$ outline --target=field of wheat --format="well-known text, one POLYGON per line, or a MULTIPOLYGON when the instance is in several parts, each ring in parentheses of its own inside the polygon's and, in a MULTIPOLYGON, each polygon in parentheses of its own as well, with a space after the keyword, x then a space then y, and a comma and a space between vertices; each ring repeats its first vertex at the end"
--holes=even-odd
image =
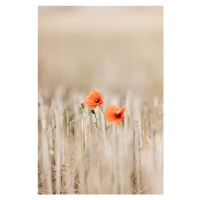
POLYGON ((163 194, 163 80, 163 46, 162 7, 125 7, 121 8, 107 7, 96 8, 92 7, 65 7, 52 9, 41 7, 38 14, 38 194, 159 194, 163 194), (101 93, 103 100, 102 108, 104 112, 107 106, 116 105, 120 108, 126 108, 122 122, 118 125, 114 123, 105 122, 104 115, 100 107, 94 108, 97 117, 91 113, 91 108, 85 107, 84 113, 80 106, 88 94, 92 89, 101 93), (96 125, 96 118, 99 129, 96 125))

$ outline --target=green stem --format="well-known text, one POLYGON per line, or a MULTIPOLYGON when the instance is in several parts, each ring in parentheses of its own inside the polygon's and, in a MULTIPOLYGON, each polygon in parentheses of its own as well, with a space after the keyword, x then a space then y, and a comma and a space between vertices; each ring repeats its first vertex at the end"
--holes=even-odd
POLYGON ((96 123, 97 125, 97 120, 96 113, 95 114, 96 123))
MULTIPOLYGON (((94 123, 93 122, 91 113, 87 113, 84 109, 83 107, 83 109, 84 113, 88 114, 90 117, 92 121, 93 126, 95 130, 96 135, 97 135, 98 140, 100 135, 95 127, 94 123)), ((97 118, 95 113, 96 122, 97 124, 97 118)))
POLYGON ((99 128, 99 131, 103 132, 105 135, 106 133, 106 135, 109 140, 110 144, 112 144, 109 137, 107 133, 103 131, 97 126, 96 126, 98 130, 99 128))
MULTIPOLYGON (((99 139, 99 135, 100 137, 99 133, 98 133, 96 128, 95 127, 94 123, 92 122, 93 126, 95 130, 95 132, 97 136, 98 140, 99 139)), ((92 119, 92 117, 89 113, 89 116, 91 117, 91 121, 92 119)))
MULTIPOLYGON (((95 118, 96 120, 95 125, 98 131, 99 129, 101 132, 101 129, 98 127, 96 114, 95 112, 95 118)), ((100 134, 99 135, 101 138, 100 134)), ((104 131, 102 131, 102 132, 103 132, 104 131)))
POLYGON ((100 129, 100 127, 96 126, 98 129, 100 131, 105 134, 106 134, 106 135, 108 138, 108 134, 100 129))
POLYGON ((89 115, 89 113, 87 113, 83 108, 84 113, 88 114, 89 115))
MULTIPOLYGON (((97 122, 97 117, 95 112, 94 116, 95 114, 96 123, 92 123, 96 133, 98 139, 99 137, 100 136, 101 138, 100 133, 99 135, 98 130, 101 131, 107 135, 107 137, 108 137, 107 133, 104 132, 98 127, 97 122)), ((92 121, 92 117, 91 113, 89 113, 85 112, 85 111, 83 107, 82 109, 84 112, 84 113, 88 114, 91 118, 92 121)), ((105 115, 104 116, 105 120, 105 124, 106 124, 106 120, 105 115)), ((103 113, 104 114, 104 113, 102 109, 102 106, 101 109, 103 113)), ((106 126, 106 132, 107 130, 107 124, 106 126)))
POLYGON ((100 106, 101 109, 104 115, 105 122, 106 132, 108 133, 106 121, 106 119, 102 106, 100 106))

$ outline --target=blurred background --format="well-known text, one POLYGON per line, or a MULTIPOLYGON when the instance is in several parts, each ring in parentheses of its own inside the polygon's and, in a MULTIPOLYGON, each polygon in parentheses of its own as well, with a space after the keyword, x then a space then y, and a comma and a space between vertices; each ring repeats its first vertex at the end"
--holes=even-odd
POLYGON ((163 7, 151 7, 153 6, 143 7, 132 6, 126 7, 70 7, 38 7, 38 90, 46 99, 51 98, 58 86, 63 86, 67 92, 80 92, 87 95, 91 89, 99 88, 100 92, 105 90, 111 94, 119 94, 123 99, 129 89, 135 96, 139 96, 145 100, 155 96, 162 96, 163 92, 163 7))
MULTIPOLYGON (((163 194, 163 106, 162 102, 163 90, 163 7, 133 7, 39 7, 38 12, 38 135, 38 194, 163 194), (112 126, 108 122, 112 144, 112 149, 103 131, 101 134, 102 140, 98 142, 91 118, 85 113, 81 113, 79 107, 92 88, 101 93, 104 103, 102 107, 103 111, 109 105, 116 105, 120 108, 126 107, 124 121, 121 126, 112 126)), ((95 109, 101 130, 104 130, 104 116, 99 108, 95 109)))

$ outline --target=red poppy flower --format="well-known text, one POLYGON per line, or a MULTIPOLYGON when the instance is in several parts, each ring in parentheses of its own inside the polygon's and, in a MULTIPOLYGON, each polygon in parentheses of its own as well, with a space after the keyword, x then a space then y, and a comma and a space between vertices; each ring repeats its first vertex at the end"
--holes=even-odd
POLYGON ((125 108, 122 108, 120 111, 119 108, 117 106, 113 105, 112 106, 108 106, 105 111, 105 116, 108 122, 114 123, 113 122, 114 120, 116 125, 117 123, 117 125, 121 123, 125 110, 125 108))
POLYGON ((84 102, 85 106, 89 107, 90 108, 96 108, 97 106, 101 106, 103 104, 103 100, 101 96, 101 94, 94 90, 92 90, 88 93, 90 94, 85 98, 84 102))

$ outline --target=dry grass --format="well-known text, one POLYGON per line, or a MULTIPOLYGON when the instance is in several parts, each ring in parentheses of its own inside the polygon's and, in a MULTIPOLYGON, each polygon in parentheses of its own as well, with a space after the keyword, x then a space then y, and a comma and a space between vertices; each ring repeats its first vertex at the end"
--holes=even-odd
MULTIPOLYGON (((79 94, 75 94, 70 98, 74 99, 72 105, 73 109, 69 110, 67 108, 66 94, 58 90, 54 97, 49 102, 45 102, 40 96, 39 105, 39 133, 38 137, 39 141, 38 151, 39 153, 38 162, 39 194, 50 194, 54 193, 59 194, 152 194, 159 194, 163 192, 163 137, 162 104, 162 100, 155 96, 154 105, 151 110, 147 104, 139 105, 139 100, 132 101, 132 94, 128 93, 127 97, 124 103, 127 111, 125 115, 124 124, 117 125, 113 124, 109 126, 109 139, 103 132, 99 132, 100 137, 97 137, 95 129, 93 125, 95 119, 84 113, 79 112, 80 105, 83 101, 84 97, 79 94)), ((95 108, 98 118, 98 124, 101 129, 105 131, 104 118, 99 108, 95 108)), ((112 101, 106 100, 106 103, 113 104, 119 102, 114 98, 112 101)))
MULTIPOLYGON (((38 89, 39 93, 38 106, 38 194, 163 194, 163 80, 162 11, 162 7, 125 7, 123 8, 100 8, 95 10, 86 8, 62 8, 50 11, 39 12, 38 31, 39 48, 38 61, 38 89), (84 113, 80 113, 79 108, 84 99, 92 88, 101 93, 104 101, 103 109, 110 105, 115 105, 126 108, 124 122, 118 125, 108 123, 109 127, 109 138, 101 131, 98 139, 94 125, 94 119, 84 113)), ((99 108, 95 108, 99 126, 105 131, 104 117, 99 108)))

